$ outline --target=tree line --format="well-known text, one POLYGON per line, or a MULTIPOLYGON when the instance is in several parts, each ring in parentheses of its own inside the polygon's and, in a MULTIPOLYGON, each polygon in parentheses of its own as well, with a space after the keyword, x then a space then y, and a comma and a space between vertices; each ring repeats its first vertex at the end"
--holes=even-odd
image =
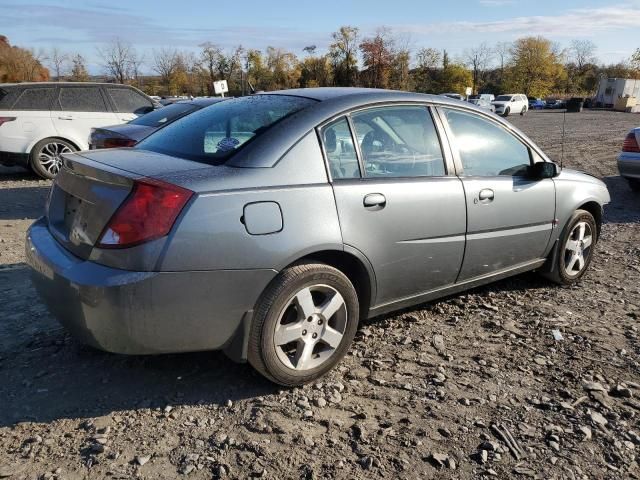
MULTIPOLYGON (((96 55, 105 75, 110 81, 132 84, 153 95, 213 95, 213 81, 227 79, 231 95, 243 95, 253 91, 325 86, 356 86, 393 89, 432 93, 450 92, 463 94, 468 86, 476 93, 520 92, 532 97, 579 95, 586 96, 593 94, 601 77, 640 78, 640 47, 627 62, 606 65, 598 64, 596 57, 597 46, 590 40, 574 40, 564 49, 544 37, 524 37, 512 42, 501 42, 495 45, 483 43, 465 50, 454 59, 447 51, 426 47, 413 49, 410 40, 385 27, 378 28, 372 35, 363 35, 356 26, 343 26, 331 34, 331 42, 326 53, 319 54, 316 45, 306 46, 299 55, 286 49, 269 46, 262 50, 237 47, 226 50, 211 42, 201 43, 198 51, 158 48, 142 56, 130 42, 118 38, 97 49, 96 55), (151 70, 155 75, 142 74, 151 70)), ((6 48, 0 41, 0 81, 46 80, 50 76, 57 80, 85 81, 89 78, 85 59, 79 54, 72 54, 53 47, 48 53, 11 47, 3 37, 6 48)))

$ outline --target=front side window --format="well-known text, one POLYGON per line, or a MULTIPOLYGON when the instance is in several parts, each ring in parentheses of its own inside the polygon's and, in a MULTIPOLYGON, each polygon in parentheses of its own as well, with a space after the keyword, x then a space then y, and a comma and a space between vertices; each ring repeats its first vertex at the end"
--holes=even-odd
POLYGON ((360 145, 366 177, 412 177, 445 175, 444 160, 438 135, 429 111, 425 106, 390 106, 362 111, 352 115, 356 138, 360 145))
POLYGON ((332 179, 349 178, 360 178, 360 173, 359 164, 350 129, 347 120, 343 117, 326 126, 322 130, 322 138, 331 174, 332 179))
POLYGON ((60 88, 59 101, 61 110, 65 111, 86 112, 104 112, 108 111, 99 88, 95 87, 73 87, 69 88, 60 88))
POLYGON ((106 88, 109 94, 116 107, 116 111, 122 113, 133 113, 137 115, 141 115, 150 111, 153 107, 149 99, 129 88, 106 88))
POLYGON ((12 110, 41 110, 46 111, 50 110, 55 90, 54 88, 27 88, 22 93, 14 105, 12 110))
POLYGON ((263 134, 274 125, 285 118, 314 104, 317 100, 287 95, 254 95, 220 102, 182 118, 159 130, 142 141, 135 147, 178 157, 215 164, 222 164, 248 142, 263 134))
POLYGON ((505 129, 493 122, 474 114, 444 108, 446 117, 455 140, 463 167, 465 176, 520 176, 526 174, 530 163, 529 149, 517 138, 505 129))

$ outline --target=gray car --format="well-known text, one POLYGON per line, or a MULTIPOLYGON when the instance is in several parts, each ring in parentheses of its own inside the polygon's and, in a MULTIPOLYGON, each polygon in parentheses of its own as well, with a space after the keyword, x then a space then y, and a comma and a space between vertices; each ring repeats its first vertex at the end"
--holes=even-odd
POLYGON ((340 361, 350 347, 359 321, 530 270, 538 270, 560 284, 575 284, 589 267, 600 230, 603 205, 610 201, 605 184, 590 175, 556 167, 525 135, 487 110, 439 96, 366 89, 326 88, 281 91, 228 100, 189 115, 151 135, 134 148, 91 151, 66 155, 49 197, 46 214, 29 229, 26 247, 35 285, 53 313, 79 340, 108 351, 132 355, 222 349, 234 360, 250 362, 261 374, 282 385, 297 385, 319 378, 340 361))

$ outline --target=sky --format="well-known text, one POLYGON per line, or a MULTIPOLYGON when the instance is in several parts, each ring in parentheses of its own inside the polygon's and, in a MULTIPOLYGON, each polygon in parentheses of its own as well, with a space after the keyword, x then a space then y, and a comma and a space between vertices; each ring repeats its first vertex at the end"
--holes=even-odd
POLYGON ((342 25, 358 26, 364 38, 384 24, 405 41, 414 52, 423 47, 446 49, 456 59, 467 49, 485 42, 491 45, 501 41, 511 41, 523 36, 542 35, 567 48, 572 39, 589 39, 598 46, 597 57, 603 63, 615 63, 627 59, 640 44, 640 0, 605 1, 553 0, 466 0, 462 1, 396 0, 383 2, 378 0, 324 0, 320 2, 247 0, 228 2, 205 0, 110 0, 0 0, 0 35, 6 35, 12 45, 46 50, 56 46, 64 51, 82 54, 87 60, 91 73, 101 73, 97 48, 118 37, 130 42, 146 59, 146 70, 150 69, 153 49, 172 48, 197 51, 199 45, 207 41, 228 49, 240 44, 247 48, 282 47, 302 56, 304 46, 315 45, 324 53, 331 41, 330 34, 342 25))

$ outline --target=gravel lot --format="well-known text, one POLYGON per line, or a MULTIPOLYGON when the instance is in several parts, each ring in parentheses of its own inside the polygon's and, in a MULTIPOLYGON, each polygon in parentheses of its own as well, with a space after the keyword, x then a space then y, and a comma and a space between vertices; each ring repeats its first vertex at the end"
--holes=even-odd
MULTIPOLYGON (((616 174, 615 156, 628 129, 640 124, 640 115, 590 111, 567 115, 564 164, 603 177, 613 195, 591 271, 579 286, 561 289, 530 273, 363 324, 347 359, 321 383, 284 391, 264 380, 247 365, 236 365, 217 352, 149 357, 126 357, 99 352, 75 343, 49 315, 32 289, 24 262, 23 239, 26 228, 41 212, 50 184, 16 169, 0 169, 0 478, 220 478, 396 478, 639 478, 640 426, 640 200, 616 174), (563 340, 554 340, 552 329, 561 332, 563 340)), ((510 118, 558 161, 561 153, 562 112, 544 111, 510 118)))

